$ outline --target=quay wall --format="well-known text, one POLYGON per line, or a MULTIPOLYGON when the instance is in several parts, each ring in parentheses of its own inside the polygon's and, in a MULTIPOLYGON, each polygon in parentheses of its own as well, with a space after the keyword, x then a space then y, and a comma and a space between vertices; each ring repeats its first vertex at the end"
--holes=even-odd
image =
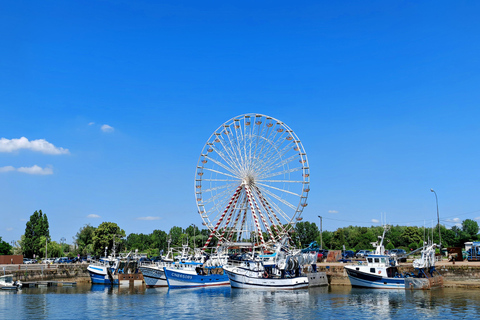
MULTIPOLYGON (((444 278, 444 287, 455 287, 476 288, 480 288, 480 262, 465 262, 453 264, 450 262, 442 262, 437 263, 436 268, 444 278)), ((319 271, 326 272, 330 285, 343 285, 350 286, 350 282, 344 268, 345 264, 341 263, 317 263, 317 270, 319 271)), ((400 264, 399 271, 402 272, 413 272, 414 270, 411 264, 412 263, 400 264)))
MULTIPOLYGON (((43 281, 50 280, 63 281, 90 282, 89 274, 87 270, 88 264, 71 264, 49 265, 36 264, 30 265, 21 264, 17 265, 8 264, 0 265, 0 273, 13 274, 14 280, 27 281, 43 281)), ((480 288, 480 262, 464 262, 453 263, 449 262, 442 262, 438 263, 436 268, 444 278, 444 287, 451 287, 480 288)), ((350 282, 344 269, 345 264, 341 263, 317 263, 317 270, 320 272, 326 272, 330 285, 343 285, 350 286, 350 282)), ((402 272, 414 272, 413 268, 410 263, 402 263, 398 269, 402 272)))
POLYGON ((45 281, 49 280, 62 281, 90 282, 90 277, 87 270, 88 264, 62 264, 58 265, 34 264, 24 264, 14 265, 10 264, 8 265, 0 265, 0 273, 11 274, 14 276, 14 280, 19 280, 23 282, 34 281, 45 281))

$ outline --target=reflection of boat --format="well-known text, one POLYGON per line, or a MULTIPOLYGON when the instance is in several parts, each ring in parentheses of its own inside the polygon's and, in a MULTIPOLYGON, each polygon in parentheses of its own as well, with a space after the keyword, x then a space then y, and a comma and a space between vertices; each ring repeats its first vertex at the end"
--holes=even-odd
POLYGON ((16 290, 22 287, 20 281, 13 281, 13 275, 2 275, 4 276, 0 276, 0 289, 5 290, 16 290))
POLYGON ((215 286, 228 285, 230 284, 228 276, 224 272, 222 268, 216 268, 208 267, 202 268, 200 265, 195 268, 178 268, 174 266, 164 268, 165 275, 168 283, 169 288, 179 288, 200 287, 215 286))
POLYGON ((428 289, 435 286, 439 286, 443 285, 443 277, 435 270, 434 259, 436 244, 431 244, 430 246, 422 248, 422 258, 414 261, 413 266, 418 273, 403 274, 399 271, 397 257, 386 255, 383 243, 386 231, 389 229, 385 225, 383 235, 379 237, 381 239, 380 244, 375 244, 376 248, 375 253, 367 256, 366 264, 348 265, 344 267, 346 271, 352 286, 356 287, 392 289, 428 289))

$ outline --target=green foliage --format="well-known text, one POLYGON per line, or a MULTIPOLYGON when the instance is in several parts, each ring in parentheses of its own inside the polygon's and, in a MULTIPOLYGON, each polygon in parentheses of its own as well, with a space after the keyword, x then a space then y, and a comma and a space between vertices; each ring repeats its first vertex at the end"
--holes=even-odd
POLYGON ((298 222, 295 226, 295 231, 292 236, 292 239, 297 247, 304 247, 308 246, 311 242, 315 241, 319 236, 319 231, 315 223, 311 223, 307 221, 308 222, 298 222))
POLYGON ((29 221, 26 223, 26 227, 24 236, 24 240, 22 244, 22 250, 25 257, 32 258, 34 254, 38 256, 40 254, 40 250, 44 247, 45 243, 41 244, 41 237, 45 237, 46 241, 50 241, 49 226, 47 215, 43 214, 41 210, 34 212, 31 216, 29 221))
POLYGON ((401 235, 402 244, 407 246, 411 249, 413 245, 416 249, 418 243, 423 240, 423 230, 421 230, 417 227, 410 226, 405 228, 405 229, 401 235))
POLYGON ((462 222, 462 231, 465 232, 467 237, 471 239, 477 239, 477 235, 479 230, 479 227, 477 222, 471 219, 467 219, 462 222))
POLYGON ((105 248, 107 248, 107 254, 111 252, 115 241, 117 254, 120 250, 119 246, 121 238, 125 237, 125 231, 119 227, 116 223, 110 222, 103 222, 96 228, 93 234, 93 252, 99 256, 105 253, 105 248))
POLYGON ((2 240, 2 237, 0 237, 0 255, 9 255, 13 254, 12 249, 13 249, 11 245, 9 243, 2 240))
POLYGON ((42 257, 46 257, 45 252, 46 249, 47 251, 47 258, 61 257, 63 256, 63 252, 60 244, 54 241, 48 242, 47 246, 45 248, 46 237, 42 236, 39 241, 39 244, 41 244, 39 252, 41 258, 42 257))
POLYGON ((76 235, 75 240, 78 247, 77 249, 77 253, 83 256, 84 256, 90 253, 93 253, 93 236, 96 229, 96 228, 92 226, 89 224, 87 224, 79 230, 76 235))
POLYGON ((395 247, 392 242, 388 242, 385 247, 386 250, 390 250, 395 249, 395 247))

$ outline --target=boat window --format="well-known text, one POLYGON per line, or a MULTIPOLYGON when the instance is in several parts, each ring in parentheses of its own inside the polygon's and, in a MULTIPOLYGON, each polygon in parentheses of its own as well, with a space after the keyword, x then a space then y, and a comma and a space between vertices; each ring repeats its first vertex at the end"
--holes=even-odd
POLYGON ((372 273, 375 273, 375 268, 370 268, 370 272, 372 273))
POLYGON ((373 259, 372 258, 368 258, 368 262, 371 263, 373 262, 373 259))
POLYGON ((384 263, 386 262, 385 258, 381 258, 381 262, 384 263))
POLYGON ((375 263, 379 263, 379 258, 375 258, 375 263))

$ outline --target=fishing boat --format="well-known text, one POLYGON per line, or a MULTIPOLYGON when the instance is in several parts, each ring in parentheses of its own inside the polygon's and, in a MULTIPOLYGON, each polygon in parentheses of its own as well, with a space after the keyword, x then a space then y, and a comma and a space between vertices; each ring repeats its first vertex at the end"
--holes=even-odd
POLYGON ((13 281, 13 275, 9 274, 7 275, 0 276, 0 289, 3 290, 18 290, 20 287, 21 289, 21 282, 19 281, 13 281))
POLYGON ((313 265, 316 261, 316 253, 303 253, 299 250, 289 250, 285 245, 288 240, 285 238, 275 245, 275 250, 273 254, 267 254, 259 255, 257 259, 246 260, 237 265, 230 263, 223 267, 227 275, 233 288, 252 289, 287 290, 308 288, 309 284, 307 273, 302 273, 306 266, 313 265))
POLYGON ((189 254, 190 249, 187 245, 183 245, 180 254, 173 258, 173 249, 169 248, 166 256, 162 258, 162 260, 152 264, 144 264, 138 267, 143 276, 146 286, 150 288, 157 287, 168 287, 168 283, 165 274, 164 268, 173 267, 177 268, 177 270, 185 270, 194 269, 204 263, 205 257, 201 254, 199 250, 196 250, 194 255, 189 254))
POLYGON ((164 267, 164 271, 169 288, 184 288, 205 287, 226 285, 230 285, 229 279, 222 268, 216 267, 206 267, 198 266, 194 268, 178 268, 178 266, 173 266, 169 267, 164 267))
POLYGON ((367 256, 366 263, 360 262, 355 265, 347 265, 344 267, 352 286, 357 287, 380 289, 429 289, 433 287, 443 285, 443 277, 436 271, 434 261, 436 244, 431 244, 415 251, 421 250, 421 258, 414 261, 413 266, 417 273, 402 273, 399 269, 398 256, 385 254, 383 243, 388 226, 384 226, 383 236, 379 236, 381 242, 373 244, 376 248, 375 253, 367 256))
POLYGON ((94 262, 87 267, 87 271, 89 272, 92 284, 114 285, 118 285, 119 283, 118 277, 117 277, 119 265, 121 261, 113 256, 110 256, 105 258, 101 258, 98 262, 94 262))
POLYGON ((138 262, 139 258, 136 251, 134 257, 130 251, 126 256, 121 256, 117 257, 115 254, 115 245, 112 250, 112 255, 101 259, 97 262, 92 263, 87 267, 87 271, 89 272, 92 284, 115 285, 131 285, 129 284, 138 285, 143 284, 143 275, 137 271, 138 262))

